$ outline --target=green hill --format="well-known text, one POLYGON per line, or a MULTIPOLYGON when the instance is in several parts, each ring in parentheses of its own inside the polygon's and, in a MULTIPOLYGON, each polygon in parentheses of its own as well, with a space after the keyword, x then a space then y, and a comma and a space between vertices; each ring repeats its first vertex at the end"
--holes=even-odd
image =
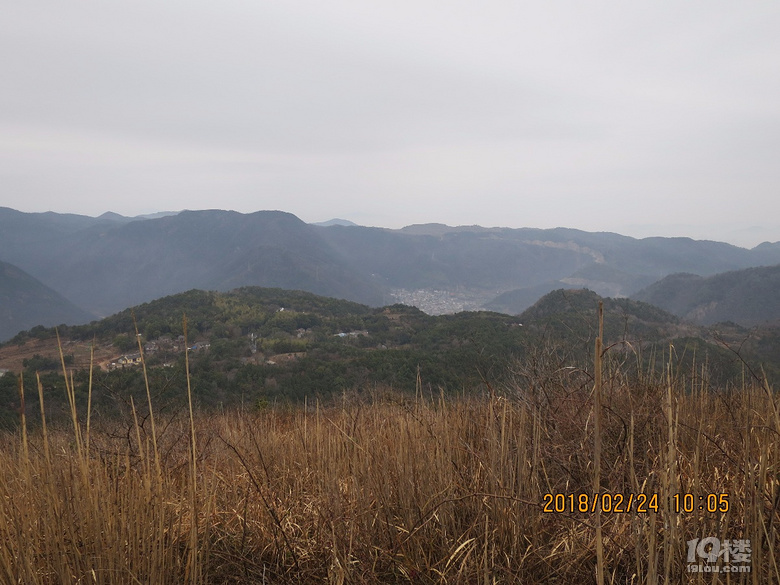
MULTIPOLYGON (((189 291, 147 303, 86 325, 58 329, 64 342, 88 344, 94 338, 104 353, 113 343, 115 356, 137 351, 133 314, 143 343, 153 349, 146 362, 155 377, 183 371, 182 314, 187 315, 193 388, 202 405, 228 404, 243 400, 293 400, 328 396, 356 388, 368 389, 378 384, 409 392, 416 387, 419 378, 428 393, 478 388, 486 376, 495 382, 505 373, 505 364, 522 353, 524 335, 517 318, 497 313, 483 312, 431 317, 412 307, 399 305, 377 308, 300 291, 246 287, 227 292, 189 291)), ((119 369, 98 374, 106 388, 119 383, 140 392, 143 387, 138 370, 119 369)), ((17 335, 7 346, 54 336, 54 330, 38 331, 17 335)))
MULTIPOLYGON (((603 300, 605 311, 605 340, 609 357, 626 363, 635 370, 663 376, 663 357, 673 353, 675 367, 690 371, 705 364, 712 384, 740 383, 743 368, 739 357, 715 337, 737 345, 748 332, 733 324, 713 331, 687 323, 655 306, 629 299, 605 299, 588 290, 558 290, 548 294, 518 317, 494 312, 468 312, 432 317, 411 306, 395 305, 378 308, 301 291, 246 287, 227 292, 193 290, 153 301, 86 325, 59 327, 59 333, 70 354, 89 355, 85 348, 95 340, 101 369, 95 372, 96 406, 106 414, 127 408, 131 396, 137 406, 145 402, 145 387, 139 366, 124 364, 118 357, 137 352, 136 323, 145 351, 147 368, 154 387, 161 388, 160 401, 180 408, 183 400, 185 343, 182 316, 186 313, 192 389, 199 405, 206 408, 332 398, 344 392, 388 388, 408 392, 420 389, 428 395, 482 391, 488 385, 495 390, 514 383, 527 366, 590 372, 597 329, 597 306, 603 300)), ((778 330, 767 330, 747 344, 743 356, 757 372, 764 363, 771 376, 780 372, 777 362, 778 330)), ((27 380, 38 370, 55 370, 43 377, 46 390, 66 413, 56 369, 60 360, 29 354, 27 380)), ((55 334, 54 329, 38 329, 20 334, 0 348, 0 368, 4 349, 31 347, 30 352, 55 334)), ((0 401, 14 404, 15 380, 0 377, 0 401)), ((89 380, 85 371, 75 377, 82 386, 89 380)))
POLYGON ((560 339, 581 339, 594 340, 597 334, 597 309, 600 300, 604 305, 604 327, 605 343, 609 344, 624 341, 656 343, 666 341, 682 335, 699 334, 699 329, 681 323, 679 318, 653 305, 625 298, 616 299, 599 297, 595 292, 585 289, 559 289, 544 296, 531 307, 522 313, 519 318, 537 331, 544 330, 547 335, 560 339))
POLYGON ((536 337, 540 343, 562 348, 573 358, 585 363, 592 355, 593 342, 597 335, 597 309, 599 300, 604 302, 604 343, 610 350, 610 355, 635 367, 663 374, 658 368, 667 361, 662 357, 672 355, 674 369, 689 372, 705 367, 707 382, 720 389, 729 384, 739 384, 746 368, 759 376, 761 366, 765 368, 771 380, 778 380, 780 361, 777 352, 780 328, 766 328, 758 332, 752 332, 733 323, 724 323, 715 328, 697 326, 651 304, 631 299, 603 299, 591 291, 561 289, 548 294, 521 315, 520 319, 527 325, 527 333, 536 337))

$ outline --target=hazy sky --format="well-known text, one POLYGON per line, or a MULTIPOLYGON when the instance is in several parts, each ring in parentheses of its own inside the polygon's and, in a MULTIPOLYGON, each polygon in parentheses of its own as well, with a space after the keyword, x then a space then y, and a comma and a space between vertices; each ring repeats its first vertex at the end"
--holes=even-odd
POLYGON ((687 235, 751 245, 780 236, 780 2, 690 1, 671 0, 595 2, 563 1, 368 1, 158 0, 44 1, 4 2, 0 24, 0 204, 29 212, 49 210, 97 215, 109 209, 127 215, 164 210, 219 208, 240 210, 281 209, 313 222, 340 216, 362 224, 392 227, 425 222, 520 227, 571 227, 636 235, 687 235))

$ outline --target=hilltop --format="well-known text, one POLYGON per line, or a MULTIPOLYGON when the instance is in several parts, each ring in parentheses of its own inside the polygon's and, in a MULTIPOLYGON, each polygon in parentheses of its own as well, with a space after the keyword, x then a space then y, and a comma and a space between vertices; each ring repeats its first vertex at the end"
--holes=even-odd
POLYGON ((610 345, 622 344, 625 348, 631 348, 638 351, 647 347, 663 347, 680 339, 697 337, 703 340, 710 338, 706 330, 684 322, 677 317, 653 305, 629 299, 604 298, 587 289, 559 289, 544 296, 519 316, 527 330, 557 346, 567 346, 579 352, 584 352, 581 357, 585 360, 590 355, 594 341, 598 333, 598 308, 600 301, 604 308, 604 328, 605 344, 610 345))
POLYGON ((735 323, 719 323, 713 326, 700 326, 647 303, 631 299, 602 298, 592 291, 560 289, 545 296, 520 316, 528 333, 534 332, 536 340, 546 340, 546 345, 566 350, 562 353, 585 364, 591 358, 592 346, 597 333, 597 308, 599 300, 604 303, 605 346, 611 348, 611 355, 622 355, 628 364, 652 370, 661 362, 666 361, 660 357, 672 355, 674 368, 683 371, 693 371, 700 367, 707 383, 722 388, 740 381, 745 376, 760 379, 766 374, 770 382, 780 380, 780 327, 766 326, 748 329, 735 323))

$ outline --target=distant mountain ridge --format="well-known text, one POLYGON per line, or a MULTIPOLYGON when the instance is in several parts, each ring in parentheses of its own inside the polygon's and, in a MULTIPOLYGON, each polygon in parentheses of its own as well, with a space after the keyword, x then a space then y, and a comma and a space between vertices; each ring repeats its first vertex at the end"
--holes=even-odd
POLYGON ((448 227, 441 224, 429 224, 394 230, 360 227, 346 228, 337 226, 323 230, 323 237, 358 271, 378 276, 389 287, 409 289, 453 289, 457 287, 479 291, 494 291, 493 298, 515 290, 515 302, 508 306, 505 298, 483 305, 489 309, 518 313, 546 292, 563 287, 575 288, 586 287, 606 296, 627 296, 671 273, 688 271, 706 275, 757 265, 780 262, 780 247, 766 247, 750 250, 718 242, 698 241, 687 238, 648 238, 640 240, 611 233, 592 233, 563 228, 545 230, 529 228, 484 228, 477 226, 448 227))
POLYGON ((357 226, 357 224, 348 220, 343 219, 339 218, 335 218, 330 220, 321 222, 316 222, 311 225, 324 227, 328 227, 336 225, 345 226, 357 226))
POLYGON ((633 298, 653 304, 679 316, 697 323, 708 325, 729 320, 744 326, 766 324, 780 324, 780 265, 726 272, 708 277, 685 273, 670 275, 635 294, 633 298))
POLYGON ((107 229, 103 226, 68 235, 62 239, 61 248, 68 250, 67 258, 53 253, 36 258, 36 270, 46 274, 52 282, 62 283, 61 288, 69 297, 85 299, 102 315, 156 298, 189 289, 226 290, 245 285, 259 284, 289 289, 309 290, 318 294, 379 304, 382 295, 361 275, 351 273, 317 236, 313 229, 291 214, 275 211, 259 212, 247 215, 223 211, 186 211, 177 215, 150 220, 134 221, 107 229), (78 279, 68 278, 72 274, 81 275, 78 279))
POLYGON ((124 216, 115 212, 107 211, 96 218, 122 222, 143 220, 146 219, 154 219, 176 215, 181 211, 167 211, 144 214, 133 216, 124 216))
POLYGON ((90 321, 94 317, 17 267, 0 261, 0 342, 7 340, 20 331, 29 329, 37 325, 50 326, 62 324, 80 324, 90 321))
POLYGON ((493 228, 425 224, 396 230, 339 224, 327 226, 307 224, 292 214, 279 211, 261 211, 247 214, 220 210, 186 211, 152 219, 124 218, 110 214, 95 218, 70 214, 26 213, 0 207, 0 259, 19 267, 46 285, 100 316, 135 305, 192 288, 223 291, 246 285, 297 289, 375 306, 391 304, 395 290, 441 289, 481 299, 498 299, 486 306, 517 314, 547 292, 561 287, 590 288, 601 295, 627 296, 672 273, 689 272, 705 276, 762 265, 780 264, 780 245, 764 244, 750 250, 722 243, 681 238, 646 238, 640 240, 612 233, 591 233, 573 229, 493 228))

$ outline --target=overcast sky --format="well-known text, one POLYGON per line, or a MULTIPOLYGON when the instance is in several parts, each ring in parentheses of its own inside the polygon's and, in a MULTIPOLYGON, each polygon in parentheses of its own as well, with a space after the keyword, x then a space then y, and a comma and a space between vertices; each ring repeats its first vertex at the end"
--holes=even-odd
POLYGON ((393 227, 426 222, 518 227, 570 227, 635 235, 685 235, 751 245, 780 236, 780 2, 690 1, 670 0, 597 2, 490 0, 478 2, 413 0, 371 1, 156 0, 44 1, 4 2, 0 24, 0 205, 27 211, 49 210, 97 215, 108 210, 130 215, 166 210, 220 208, 244 212, 279 208, 312 222, 340 216, 365 225, 393 227))

